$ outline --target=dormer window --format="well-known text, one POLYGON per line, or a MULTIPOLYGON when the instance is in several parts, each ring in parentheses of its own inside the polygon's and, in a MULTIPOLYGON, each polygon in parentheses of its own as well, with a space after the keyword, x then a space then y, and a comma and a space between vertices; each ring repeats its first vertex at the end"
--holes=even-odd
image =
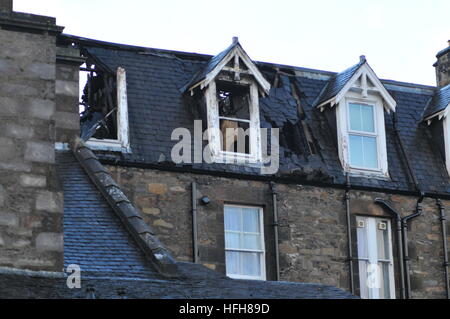
POLYGON ((111 151, 126 152, 130 152, 129 133, 126 70, 120 67, 114 72, 103 70, 95 65, 90 63, 88 58, 87 64, 81 68, 80 81, 86 80, 81 97, 80 106, 81 138, 93 149, 111 151))
POLYGON ((336 106, 336 113, 338 145, 338 151, 344 172, 354 175, 369 176, 385 178, 389 178, 388 169, 386 144, 384 112, 395 111, 396 103, 384 87, 368 64, 363 56, 360 63, 332 78, 320 96, 317 105, 323 112, 326 106, 336 106))
POLYGON ((354 102, 349 102, 347 107, 349 123, 348 128, 349 154, 349 161, 350 167, 362 169, 376 170, 379 169, 378 158, 378 136, 376 131, 375 114, 375 109, 373 105, 354 102))
POLYGON ((194 94, 194 90, 204 90, 204 96, 206 103, 208 135, 209 146, 212 161, 220 163, 260 163, 262 159, 259 106, 259 96, 269 93, 270 85, 265 79, 242 48, 238 41, 234 39, 230 47, 212 59, 204 71, 196 75, 192 81, 186 86, 187 90, 194 94))

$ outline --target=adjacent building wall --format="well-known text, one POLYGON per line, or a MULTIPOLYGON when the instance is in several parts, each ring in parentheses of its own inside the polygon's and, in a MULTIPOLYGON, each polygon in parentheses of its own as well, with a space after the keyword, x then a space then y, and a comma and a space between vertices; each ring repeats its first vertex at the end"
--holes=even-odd
MULTIPOLYGON (((200 262, 214 270, 225 274, 223 204, 257 205, 264 208, 265 241, 267 253, 266 262, 268 280, 275 280, 275 263, 272 219, 273 217, 271 192, 268 183, 202 175, 184 174, 144 169, 109 166, 113 176, 145 216, 146 222, 154 228, 159 238, 173 253, 179 260, 192 261, 191 181, 196 181, 198 185, 198 199, 206 195, 212 200, 207 207, 198 203, 199 248, 200 262)), ((349 290, 349 277, 347 255, 346 214, 343 189, 277 184, 279 219, 279 241, 281 272, 281 280, 291 281, 325 283, 349 290)), ((445 298, 441 229, 438 210, 433 199, 425 199, 423 205, 423 215, 413 221, 409 232, 410 244, 412 298, 445 298)), ((411 214, 415 209, 417 198, 405 196, 359 191, 351 191, 351 205, 353 236, 356 240, 355 215, 362 215, 390 217, 378 206, 374 204, 374 198, 382 198, 392 203, 393 207, 405 216, 411 214)), ((397 296, 400 296, 397 263, 395 264, 397 296)), ((397 244, 393 233, 394 257, 395 261, 397 244)), ((358 264, 354 262, 356 283, 357 281, 358 264)), ((450 210, 450 201, 444 201, 445 206, 450 210)), ((356 242, 352 250, 356 256, 356 242)), ((391 223, 395 230, 395 221, 391 223)))
POLYGON ((54 19, 44 17, 7 12, 0 15, 0 83, 0 157, 0 267, 9 267, 34 270, 61 271, 63 266, 63 196, 55 168, 55 121, 56 35, 61 29, 56 26, 54 19))

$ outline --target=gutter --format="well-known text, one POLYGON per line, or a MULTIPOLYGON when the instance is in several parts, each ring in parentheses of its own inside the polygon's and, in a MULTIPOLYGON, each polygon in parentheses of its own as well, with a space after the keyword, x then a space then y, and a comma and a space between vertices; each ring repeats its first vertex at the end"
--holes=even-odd
POLYGON ((436 203, 439 209, 442 233, 443 247, 443 255, 444 261, 443 265, 444 269, 444 273, 446 289, 446 293, 447 299, 450 299, 450 292, 449 271, 448 246, 447 243, 447 229, 445 212, 444 207, 441 200, 440 199, 436 199, 436 203))
MULTIPOLYGON (((103 158, 98 160, 103 164, 106 165, 146 169, 152 169, 160 171, 168 172, 189 173, 199 175, 204 175, 237 179, 240 180, 244 180, 281 183, 287 185, 292 184, 327 188, 331 188, 345 190, 345 185, 336 183, 311 181, 291 177, 273 176, 257 175, 218 171, 209 171, 187 167, 182 167, 173 165, 171 166, 166 165, 127 161, 103 158)), ((387 194, 391 194, 409 196, 417 196, 417 191, 408 191, 396 189, 383 188, 368 186, 352 185, 352 189, 355 190, 373 192, 382 192, 387 194)), ((438 198, 450 200, 450 193, 424 192, 422 196, 429 198, 438 198)))
POLYGON ((271 182, 269 183, 272 195, 273 207, 273 217, 274 239, 274 244, 276 263, 276 280, 280 282, 280 273, 279 252, 279 236, 278 229, 279 225, 278 220, 277 193, 274 182, 271 182))
POLYGON ((350 197, 349 193, 351 189, 351 186, 349 174, 347 172, 346 177, 346 185, 345 196, 346 210, 347 232, 348 255, 349 271, 350 289, 352 294, 355 295, 354 273, 353 262, 354 260, 352 248, 353 243, 352 241, 351 224, 350 201, 350 197))
POLYGON ((198 233, 197 212, 197 186, 196 182, 192 182, 192 231, 193 253, 193 262, 195 263, 199 263, 199 259, 198 240, 198 233))

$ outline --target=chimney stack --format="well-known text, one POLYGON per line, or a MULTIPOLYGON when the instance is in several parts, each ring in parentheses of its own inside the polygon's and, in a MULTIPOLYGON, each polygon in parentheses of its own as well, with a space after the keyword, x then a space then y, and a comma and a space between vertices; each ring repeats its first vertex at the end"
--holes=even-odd
POLYGON ((450 84, 450 39, 448 42, 448 47, 440 51, 437 55, 437 62, 433 65, 436 69, 436 72, 437 86, 441 88, 446 86, 450 84))
POLYGON ((13 9, 13 0, 0 0, 0 12, 3 13, 12 13, 13 9))

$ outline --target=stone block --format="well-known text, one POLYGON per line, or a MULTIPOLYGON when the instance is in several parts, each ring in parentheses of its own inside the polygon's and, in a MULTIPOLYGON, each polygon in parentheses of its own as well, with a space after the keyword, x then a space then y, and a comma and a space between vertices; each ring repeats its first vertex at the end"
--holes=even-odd
POLYGON ((1 184, 0 186, 0 207, 3 207, 5 205, 6 197, 6 193, 3 186, 1 184))
POLYGON ((27 174, 23 174, 25 175, 21 175, 20 180, 20 184, 25 187, 45 187, 46 185, 46 177, 44 176, 33 175, 27 174))
POLYGON ((160 209, 156 208, 143 208, 142 211, 144 214, 156 216, 160 215, 161 212, 160 209))
POLYGON ((59 95, 69 96, 78 97, 79 93, 79 84, 78 82, 70 81, 57 80, 56 83, 56 94, 59 95))
POLYGON ((40 211, 45 211, 55 213, 62 213, 63 209, 62 195, 60 193, 56 193, 48 191, 43 191, 38 194, 36 201, 36 209, 40 211))
POLYGON ((25 67, 23 73, 26 77, 30 78, 34 78, 44 80, 55 80, 56 75, 56 71, 55 64, 46 63, 38 62, 33 62, 35 63, 31 63, 25 67))
POLYGON ((157 227, 161 227, 171 229, 175 228, 174 227, 174 225, 165 221, 161 219, 159 219, 154 222, 153 221, 153 225, 157 227))
POLYGON ((7 162, 17 159, 18 155, 18 153, 16 149, 16 146, 13 140, 9 138, 0 137, 0 161, 7 162))
POLYGON ((49 251, 62 252, 63 250, 63 234, 59 233, 40 233, 36 238, 36 249, 39 251, 49 251))
POLYGON ((159 195, 162 195, 168 192, 168 188, 166 184, 156 183, 150 183, 152 184, 148 184, 148 191, 151 193, 159 195))
POLYGON ((18 226, 19 224, 19 219, 17 215, 0 211, 0 226, 18 226))
POLYGON ((57 128, 62 128, 74 130, 78 130, 80 127, 80 120, 79 115, 78 113, 70 112, 55 112, 54 117, 55 123, 57 128))
POLYGON ((4 133, 5 135, 19 139, 31 139, 34 135, 34 131, 33 127, 29 126, 19 125, 15 123, 7 123, 6 126, 4 133))
POLYGON ((25 160, 32 162, 49 163, 53 164, 55 161, 55 156, 54 143, 46 142, 35 142, 31 141, 27 143, 25 156, 25 160))
POLYGON ((30 116, 41 119, 45 119, 46 120, 51 119, 55 112, 55 103, 53 100, 49 100, 39 99, 35 98, 37 99, 32 99, 28 100, 28 107, 30 115, 30 116))
POLYGON ((9 116, 18 114, 19 110, 19 104, 17 99, 15 99, 8 97, 2 97, 4 96, 0 97, 0 115, 7 115, 9 116))

